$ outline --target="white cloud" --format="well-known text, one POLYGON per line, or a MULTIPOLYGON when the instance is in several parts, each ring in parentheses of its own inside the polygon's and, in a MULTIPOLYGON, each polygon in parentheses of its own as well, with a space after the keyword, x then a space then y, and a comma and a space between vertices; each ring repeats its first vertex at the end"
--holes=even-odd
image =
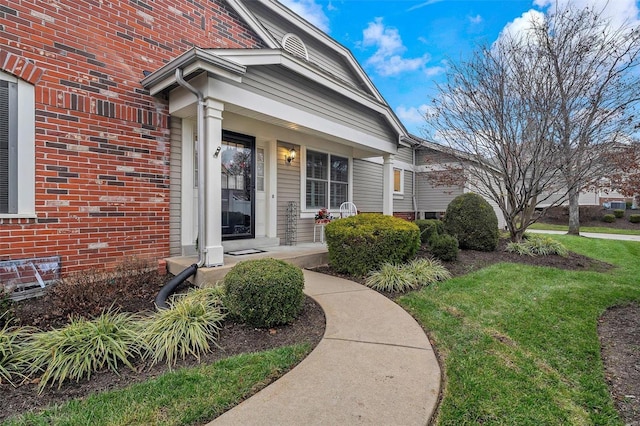
POLYGON ((422 3, 418 4, 407 9, 407 11, 411 11, 419 9, 429 5, 441 2, 442 0, 427 0, 422 3))
POLYGON ((395 28, 385 26, 383 22, 383 18, 378 17, 363 30, 363 40, 361 44, 362 47, 368 47, 373 46, 377 48, 376 52, 368 59, 366 63, 374 68, 379 75, 385 76, 396 75, 406 71, 414 71, 423 67, 429 59, 429 55, 425 55, 417 58, 404 58, 403 55, 407 50, 403 43, 398 30, 395 28))
POLYGON ((536 10, 531 9, 509 23, 504 27, 499 37, 508 34, 515 38, 518 38, 518 36, 523 36, 527 31, 531 29, 531 23, 534 22, 542 23, 545 19, 545 15, 541 12, 536 10))
POLYGON ((447 69, 445 66, 432 66, 434 67, 429 67, 425 69, 425 75, 431 77, 445 73, 447 69))
POLYGON ((609 18, 614 26, 619 26, 625 23, 637 23, 639 11, 636 0, 534 0, 534 5, 543 8, 550 7, 552 11, 558 8, 562 9, 570 5, 577 8, 593 7, 597 11, 602 11, 605 18, 609 18))
MULTIPOLYGON (((284 5, 323 31, 329 34, 329 19, 324 12, 322 5, 316 3, 315 0, 278 0, 284 5)), ((332 7, 331 3, 328 7, 332 7)))
POLYGON ((483 22, 483 20, 482 16, 478 14, 479 15, 474 16, 470 16, 468 17, 469 21, 473 24, 478 24, 483 22))
POLYGON ((403 105, 397 107, 395 111, 397 116, 403 123, 408 124, 425 124, 425 114, 432 112, 434 110, 431 106, 424 104, 417 107, 408 107, 408 108, 403 105))

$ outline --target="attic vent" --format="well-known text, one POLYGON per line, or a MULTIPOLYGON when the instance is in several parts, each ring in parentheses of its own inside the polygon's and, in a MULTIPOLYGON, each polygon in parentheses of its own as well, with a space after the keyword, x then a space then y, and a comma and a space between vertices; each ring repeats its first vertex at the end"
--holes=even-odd
POLYGON ((301 39, 297 36, 291 33, 287 33, 289 34, 285 34, 282 41, 283 47, 286 51, 296 56, 301 57, 308 60, 308 53, 305 45, 301 39))

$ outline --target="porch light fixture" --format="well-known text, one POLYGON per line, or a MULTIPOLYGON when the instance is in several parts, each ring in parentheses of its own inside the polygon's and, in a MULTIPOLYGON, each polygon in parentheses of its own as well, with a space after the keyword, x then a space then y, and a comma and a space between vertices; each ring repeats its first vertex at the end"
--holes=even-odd
POLYGON ((286 156, 286 161, 290 164, 296 157, 296 153, 295 149, 292 148, 286 156))

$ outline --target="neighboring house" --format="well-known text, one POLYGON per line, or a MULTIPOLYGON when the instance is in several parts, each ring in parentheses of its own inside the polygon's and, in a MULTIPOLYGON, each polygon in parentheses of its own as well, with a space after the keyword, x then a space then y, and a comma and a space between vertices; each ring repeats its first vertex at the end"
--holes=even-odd
POLYGON ((64 271, 108 266, 130 256, 154 259, 195 253, 197 244, 207 266, 222 265, 225 250, 313 241, 314 212, 325 206, 335 213, 343 201, 354 201, 360 211, 373 211, 410 217, 418 208, 415 203, 414 152, 415 144, 349 50, 274 0, 146 0, 95 2, 47 2, 25 0, 2 5, 0 14, 0 261, 57 256, 64 271), (294 238, 287 232, 291 221, 296 221, 294 238), (205 231, 198 237, 199 224, 205 231))
MULTIPOLYGON (((469 192, 473 192, 483 195, 479 187, 463 169, 460 173, 461 182, 452 182, 445 185, 437 179, 431 179, 430 175, 442 171, 442 167, 447 164, 456 167, 462 164, 464 168, 476 167, 473 160, 462 161, 448 152, 452 149, 430 142, 416 138, 420 141, 416 148, 415 156, 416 192, 416 205, 417 217, 423 219, 443 217, 449 203, 457 196, 469 192)), ((492 206, 498 219, 499 228, 502 229, 507 225, 503 214, 496 202, 484 196, 482 197, 492 206)))

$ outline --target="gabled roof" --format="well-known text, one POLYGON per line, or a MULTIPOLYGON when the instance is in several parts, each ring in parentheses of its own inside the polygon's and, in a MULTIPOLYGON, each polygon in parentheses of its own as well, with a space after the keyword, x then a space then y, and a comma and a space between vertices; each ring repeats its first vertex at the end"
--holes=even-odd
MULTIPOLYGON (((353 55, 350 50, 339 43, 324 32, 276 0, 248 0, 259 3, 283 19, 293 24, 299 29, 312 38, 343 57, 355 75, 360 79, 365 89, 355 88, 365 96, 372 97, 380 104, 384 105, 388 111, 384 114, 392 127, 401 135, 407 135, 407 131, 353 55)), ((270 48, 282 50, 281 42, 266 28, 260 22, 245 4, 247 0, 225 0, 270 48)), ((330 88, 342 90, 345 85, 340 79, 332 75, 326 70, 322 70, 323 74, 330 75, 336 86, 330 88)), ((310 63, 310 67, 315 66, 310 63)))

